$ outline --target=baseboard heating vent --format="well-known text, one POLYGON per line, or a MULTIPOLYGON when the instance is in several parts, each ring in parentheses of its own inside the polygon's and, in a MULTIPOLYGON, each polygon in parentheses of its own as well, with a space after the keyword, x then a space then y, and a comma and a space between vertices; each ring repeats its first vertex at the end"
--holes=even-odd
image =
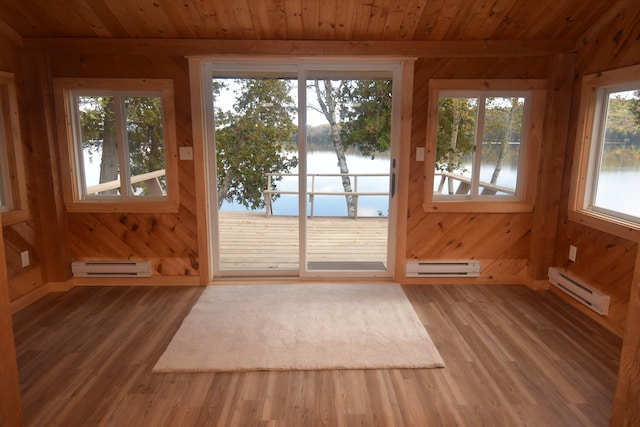
POLYGON ((72 272, 75 277, 151 277, 151 265, 150 261, 79 261, 72 263, 72 272))
POLYGON ((455 261, 415 261, 407 262, 406 267, 406 277, 478 277, 480 274, 480 262, 471 260, 457 260, 455 261))
POLYGON ((589 308, 601 315, 607 315, 610 302, 610 297, 598 290, 585 283, 581 280, 569 274, 564 270, 554 267, 550 267, 548 271, 549 281, 558 288, 589 308))

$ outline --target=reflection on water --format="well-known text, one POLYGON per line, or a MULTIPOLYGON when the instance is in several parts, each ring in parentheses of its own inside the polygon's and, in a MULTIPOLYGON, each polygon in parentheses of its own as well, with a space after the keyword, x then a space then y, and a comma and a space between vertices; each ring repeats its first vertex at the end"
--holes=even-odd
MULTIPOLYGON (((380 156, 374 158, 353 154, 346 154, 349 173, 388 174, 390 169, 388 157, 380 156)), ((315 196, 313 212, 314 216, 347 216, 346 200, 344 194, 334 196, 315 196)), ((328 173, 332 174, 339 173, 335 152, 318 151, 308 153, 307 174, 328 173)), ((382 196, 360 196, 358 203, 358 217, 369 217, 388 216, 388 197, 382 196)), ((368 192, 387 192, 389 188, 389 177, 358 177, 357 191, 368 192)), ((282 195, 273 203, 273 214, 278 215, 298 215, 298 200, 297 195, 282 195)), ((338 192, 343 191, 341 177, 315 177, 314 190, 318 192, 338 192)), ((277 183, 277 189, 284 191, 298 191, 298 177, 284 177, 282 181, 277 183)), ((246 211, 245 207, 225 202, 222 206, 222 210, 246 211)), ((311 191, 311 178, 308 178, 308 190, 311 191)), ((307 200, 307 213, 311 208, 309 200, 307 200)), ((297 167, 290 173, 298 173, 297 167)), ((352 188, 355 184, 352 178, 352 188)))
POLYGON ((640 168, 633 170, 623 170, 603 171, 599 177, 595 200, 595 205, 601 207, 628 215, 640 217, 640 168))
MULTIPOLYGON (((618 163, 609 161, 603 164, 603 169, 600 173, 596 199, 596 205, 640 218, 640 160, 622 166, 618 163)), ((389 173, 389 158, 372 158, 356 155, 346 155, 350 173, 389 173)), ((344 196, 315 196, 314 216, 347 216, 346 203, 344 196)), ((308 173, 338 173, 336 155, 332 152, 315 152, 308 154, 308 173)), ((358 216, 388 216, 388 197, 380 196, 366 196, 359 199, 358 216)), ((298 215, 297 195, 282 195, 273 205, 275 215, 298 215)), ((358 184, 358 191, 388 191, 389 185, 388 177, 359 177, 358 184)), ((342 185, 338 177, 316 178, 315 191, 342 191, 342 185)), ((517 169, 514 165, 504 164, 500 176, 500 184, 514 189, 517 178, 517 169)), ((297 178, 287 177, 278 183, 278 189, 296 191, 298 187, 297 178)), ((225 202, 222 209, 227 210, 245 210, 243 206, 231 205, 225 202)), ((490 175, 480 179, 487 181, 491 178, 489 168, 484 168, 490 175)), ((307 200, 307 213, 311 206, 307 200)), ((298 173, 296 168, 292 173, 298 173)))

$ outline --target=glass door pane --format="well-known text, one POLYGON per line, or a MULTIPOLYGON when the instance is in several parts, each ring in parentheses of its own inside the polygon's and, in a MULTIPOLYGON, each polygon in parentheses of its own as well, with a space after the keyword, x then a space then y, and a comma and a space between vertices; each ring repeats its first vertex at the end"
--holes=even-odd
POLYGON ((335 74, 311 73, 307 81, 306 174, 307 199, 306 204, 306 267, 309 274, 334 271, 339 272, 386 272, 387 268, 391 127, 391 79, 354 79, 353 73, 335 74))
POLYGON ((270 77, 218 78, 212 80, 212 89, 214 94, 217 204, 217 255, 219 275, 228 275, 253 273, 266 274, 298 274, 299 262, 298 189, 297 166, 298 162, 297 145, 297 79, 270 77))

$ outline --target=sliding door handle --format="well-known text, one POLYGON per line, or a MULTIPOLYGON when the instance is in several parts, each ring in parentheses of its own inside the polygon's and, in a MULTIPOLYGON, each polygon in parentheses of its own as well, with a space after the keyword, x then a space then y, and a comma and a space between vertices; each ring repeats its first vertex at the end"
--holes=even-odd
POLYGON ((392 199, 395 195, 395 188, 396 182, 395 184, 396 179, 396 175, 394 171, 392 174, 391 172, 390 183, 390 196, 392 199))

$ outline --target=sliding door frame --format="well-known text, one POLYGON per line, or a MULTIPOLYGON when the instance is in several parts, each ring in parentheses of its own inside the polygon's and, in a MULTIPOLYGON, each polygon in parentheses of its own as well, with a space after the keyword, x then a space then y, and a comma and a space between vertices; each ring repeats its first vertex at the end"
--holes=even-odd
POLYGON ((295 58, 254 58, 250 59, 226 56, 211 58, 190 58, 191 97, 194 139, 194 155, 196 182, 196 192, 205 197, 197 197, 199 248, 201 264, 201 283, 206 284, 224 277, 288 276, 307 278, 318 277, 384 277, 393 279, 404 268, 399 268, 397 261, 404 260, 406 219, 398 213, 406 211, 406 195, 402 189, 408 182, 408 167, 403 166, 404 160, 409 158, 408 140, 410 133, 411 101, 413 77, 413 60, 405 58, 362 58, 358 59, 332 58, 321 59, 295 58), (368 73, 387 73, 392 80, 393 88, 391 163, 390 173, 395 175, 394 188, 395 197, 390 197, 387 245, 387 270, 383 272, 333 271, 327 272, 307 271, 306 238, 306 132, 298 132, 298 156, 305 159, 299 165, 299 270, 221 270, 218 257, 219 241, 212 231, 217 229, 218 220, 217 203, 215 147, 213 111, 213 95, 211 89, 211 79, 217 77, 241 78, 261 76, 268 72, 282 76, 283 72, 296 74, 298 79, 298 129, 305 129, 307 99, 305 82, 310 70, 314 72, 334 72, 337 80, 342 72, 353 74, 361 71, 364 80, 368 73))

